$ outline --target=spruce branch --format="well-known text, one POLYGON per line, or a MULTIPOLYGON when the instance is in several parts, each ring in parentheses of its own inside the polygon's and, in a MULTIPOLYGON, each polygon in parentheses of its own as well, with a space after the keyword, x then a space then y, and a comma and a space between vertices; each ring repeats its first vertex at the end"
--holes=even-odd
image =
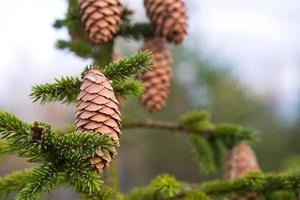
POLYGON ((65 19, 59 19, 55 20, 55 22, 53 23, 53 27, 57 29, 61 29, 63 27, 67 25, 67 23, 65 19))
POLYGON ((156 197, 164 199, 171 198, 177 195, 180 191, 182 187, 180 183, 173 177, 169 175, 164 174, 159 176, 150 183, 150 187, 155 191, 155 195, 156 197))
POLYGON ((108 65, 109 65, 110 62, 112 62, 112 57, 114 52, 113 51, 114 45, 114 41, 109 41, 111 42, 107 42, 104 44, 95 49, 95 56, 94 54, 95 65, 97 65, 97 68, 100 70, 104 67, 108 65))
POLYGON ((142 188, 138 188, 134 190, 128 195, 128 199, 131 200, 147 199, 152 200, 159 199, 166 200, 170 200, 175 199, 180 195, 182 190, 184 186, 180 183, 173 177, 169 175, 164 174, 157 177, 152 181, 148 187, 142 188))
POLYGON ((120 24, 119 29, 118 36, 120 36, 124 38, 128 38, 138 40, 150 38, 153 36, 153 29, 150 23, 140 23, 142 22, 133 23, 127 20, 124 20, 123 23, 120 24))
POLYGON ((101 70, 104 75, 109 79, 113 81, 123 81, 131 76, 135 75, 138 73, 149 69, 149 68, 152 64, 153 60, 152 59, 152 53, 148 51, 142 51, 137 53, 136 53, 126 58, 122 59, 118 62, 108 64, 107 66, 102 69, 101 70))
POLYGON ((14 116, 3 111, 0 111, 0 132, 5 138, 1 141, 4 147, 1 151, 17 153, 18 156, 29 158, 31 162, 40 162, 41 166, 33 171, 31 175, 26 178, 26 184, 18 195, 17 199, 23 200, 28 199, 36 199, 40 197, 43 192, 52 190, 53 187, 63 182, 59 175, 67 176, 69 178, 63 181, 74 187, 76 191, 89 195, 95 192, 100 192, 102 184, 102 177, 93 167, 88 161, 89 157, 94 156, 100 149, 105 155, 109 156, 110 149, 119 145, 108 136, 103 134, 86 132, 77 133, 73 132, 61 134, 52 130, 51 126, 45 123, 35 122, 31 125, 23 122, 14 116), (7 142, 12 145, 6 145, 7 142))
MULTIPOLYGON (((60 80, 56 79, 55 83, 50 83, 34 86, 30 95, 34 102, 39 101, 43 104, 49 102, 53 102, 60 101, 63 103, 72 103, 76 102, 80 89, 81 82, 78 78, 72 77, 67 77, 60 80)), ((113 82, 112 85, 114 92, 116 96, 128 97, 141 96, 143 93, 144 88, 142 83, 136 80, 128 79, 128 80, 113 82)), ((86 67, 86 70, 90 69, 90 67, 86 67)))
POLYGON ((103 186, 102 184, 101 189, 102 190, 92 193, 93 194, 81 193, 81 198, 84 200, 109 200, 113 199, 120 200, 124 200, 125 198, 119 193, 111 188, 104 185, 103 186))
POLYGON ((103 184, 102 177, 101 173, 100 175, 96 170, 94 170, 92 165, 86 161, 87 160, 82 159, 81 162, 73 162, 66 163, 65 167, 64 172, 68 181, 73 188, 78 192, 82 194, 90 195, 97 192, 101 191, 101 188, 103 184))
POLYGON ((216 171, 216 169, 215 156, 219 156, 220 155, 214 155, 212 146, 209 143, 209 141, 202 137, 196 136, 198 135, 193 135, 191 139, 192 140, 193 148, 193 152, 194 154, 199 167, 200 171, 206 174, 212 173, 216 171))
POLYGON ((52 190, 54 185, 58 184, 59 180, 58 175, 59 177, 59 175, 56 169, 51 165, 41 165, 41 166, 33 170, 33 171, 30 176, 27 177, 28 181, 24 188, 19 192, 16 198, 18 200, 35 200, 40 198, 44 192, 50 191, 52 190))
POLYGON ((93 52, 93 48, 91 44, 87 42, 80 39, 77 39, 73 41, 59 40, 57 41, 56 46, 59 49, 63 49, 61 50, 67 49, 79 56, 84 58, 88 58, 93 57, 94 53, 93 52))
POLYGON ((80 15, 79 8, 77 4, 77 0, 68 0, 68 6, 69 4, 68 11, 64 19, 60 19, 55 21, 53 25, 53 27, 59 29, 63 27, 67 27, 70 31, 77 31, 83 29, 80 19, 80 15))
POLYGON ((136 96, 140 97, 143 93, 144 92, 144 88, 143 84, 140 81, 129 79, 122 82, 113 82, 112 86, 113 86, 114 91, 117 96, 128 97, 132 97, 136 96))
POLYGON ((32 87, 32 91, 30 95, 34 102, 39 101, 43 104, 47 102, 51 102, 60 101, 64 103, 70 103, 75 101, 79 92, 79 89, 81 82, 78 78, 72 77, 63 77, 59 79, 55 79, 55 82, 50 84, 49 83, 40 85, 35 85, 37 86, 32 87))
POLYGON ((8 141, 4 139, 0 139, 0 154, 3 154, 10 153, 10 149, 9 148, 11 145, 8 141))
POLYGON ((184 200, 213 200, 210 197, 203 192, 195 190, 191 190, 187 191, 184 195, 184 200))
POLYGON ((152 129, 158 129, 170 131, 175 131, 188 133, 187 131, 181 124, 172 122, 162 121, 149 120, 143 121, 131 121, 124 119, 123 122, 123 128, 128 129, 135 129, 139 128, 152 129))
MULTIPOLYGON (((223 180, 209 181, 199 184, 178 183, 176 184, 181 185, 178 190, 170 195, 160 199, 169 200, 179 199, 190 200, 195 199, 204 200, 219 199, 219 197, 227 197, 234 193, 242 196, 248 193, 254 192, 266 197, 269 199, 284 199, 281 197, 290 197, 292 193, 300 189, 300 173, 298 172, 289 173, 269 174, 265 174, 258 172, 250 173, 244 177, 231 180, 223 180)), ((153 188, 153 182, 150 185, 144 188, 138 188, 134 190, 130 193, 128 198, 129 200, 146 199, 154 200, 157 194, 158 190, 153 188)), ((171 184, 168 179, 164 178, 162 180, 169 186, 173 185, 177 181, 173 179, 171 184)), ((157 177, 154 181, 158 179, 158 180, 162 177, 157 177)))
POLYGON ((239 143, 244 140, 245 141, 247 141, 252 145, 258 142, 258 132, 254 130, 240 126, 232 124, 228 124, 224 123, 226 124, 218 124, 220 125, 216 126, 215 131, 216 135, 221 139, 226 146, 228 148, 232 148, 239 143))
POLYGON ((12 191, 16 191, 19 190, 25 186, 28 182, 28 177, 30 177, 32 175, 33 169, 25 169, 27 170, 20 171, 16 171, 4 177, 0 178, 0 197, 5 195, 12 191))
POLYGON ((72 161, 73 160, 84 158, 95 155, 97 151, 109 152, 109 149, 118 145, 111 138, 106 135, 99 135, 98 133, 82 132, 79 133, 73 132, 61 135, 53 131, 49 125, 44 123, 36 122, 32 125, 27 124, 18 119, 14 116, 5 112, 0 112, 0 132, 5 140, 1 140, 1 152, 8 153, 16 153, 18 156, 28 158, 30 162, 48 162, 57 163, 68 160, 72 161))
POLYGON ((6 112, 0 110, 0 133, 4 138, 8 138, 12 137, 17 133, 15 132, 20 132, 20 134, 25 135, 26 135, 28 130, 30 127, 30 125, 21 121, 13 115, 6 112))
POLYGON ((245 141, 253 145, 257 140, 257 133, 253 130, 238 126, 230 124, 212 124, 210 114, 206 112, 190 112, 180 117, 180 123, 167 122, 161 121, 155 121, 151 120, 131 122, 132 121, 123 120, 123 128, 143 128, 169 130, 167 131, 184 133, 191 136, 191 141, 193 145, 194 149, 194 154, 197 161, 200 171, 206 173, 211 173, 216 171, 223 164, 224 156, 225 156, 224 152, 226 149, 229 150, 237 144, 245 141))
POLYGON ((234 180, 230 180, 212 181, 201 184, 198 189, 210 195, 214 196, 227 195, 232 193, 236 193, 243 194, 250 192, 255 192, 261 194, 265 194, 277 191, 295 191, 300 189, 300 173, 298 172, 278 174, 264 174, 255 172, 257 173, 251 173, 243 178, 239 178, 234 180))
POLYGON ((59 135, 57 134, 53 137, 50 139, 52 144, 50 145, 55 145, 55 148, 58 154, 64 157, 65 159, 72 160, 75 158, 85 158, 89 156, 93 157, 100 150, 103 152, 109 152, 110 148, 117 146, 118 144, 112 140, 109 136, 105 135, 99 135, 99 133, 89 132, 72 132, 63 135, 59 135))
POLYGON ((44 161, 45 155, 41 150, 41 145, 32 140, 31 129, 31 125, 27 124, 28 123, 23 122, 17 118, 15 116, 3 111, 0 111, 0 134, 2 135, 2 139, 6 139, 2 142, 5 142, 11 144, 2 146, 2 151, 9 153, 15 153, 19 156, 23 157, 28 158, 32 161, 44 161))
MULTIPOLYGON (((141 95, 142 91, 142 85, 136 81, 132 80, 125 80, 131 76, 148 69, 152 63, 152 54, 147 51, 143 51, 135 54, 118 62, 111 63, 105 67, 101 70, 104 75, 109 79, 114 81, 113 84, 115 91, 115 95, 120 96, 141 95)), ((47 102, 53 102, 60 101, 63 103, 71 103, 76 101, 78 95, 80 90, 81 80, 76 77, 63 77, 59 79, 55 79, 55 83, 48 83, 34 86, 30 95, 34 102, 39 101, 43 104, 47 102)), ((93 67, 89 66, 84 69, 82 76, 90 69, 93 67)))
POLYGON ((157 129, 175 132, 178 132, 190 135, 199 135, 204 137, 208 140, 218 139, 221 140, 225 139, 229 141, 224 141, 228 147, 232 146, 228 144, 238 143, 244 141, 251 143, 256 143, 258 135, 256 131, 231 124, 223 124, 215 125, 208 121, 204 120, 200 118, 199 121, 194 121, 196 125, 194 123, 190 124, 186 124, 166 121, 147 120, 145 121, 133 121, 125 119, 123 121, 123 128, 128 129, 137 129, 141 128, 150 129, 157 129), (231 132, 228 131, 230 128, 231 132))

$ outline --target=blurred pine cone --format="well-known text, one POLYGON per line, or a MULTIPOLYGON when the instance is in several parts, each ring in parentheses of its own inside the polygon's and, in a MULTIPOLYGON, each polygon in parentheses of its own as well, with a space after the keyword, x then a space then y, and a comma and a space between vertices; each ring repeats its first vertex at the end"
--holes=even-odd
MULTIPOLYGON (((248 144, 242 143, 232 149, 229 153, 225 163, 225 178, 229 179, 233 179, 245 176, 246 175, 250 172, 257 172, 261 171, 254 152, 248 144)), ((256 200, 260 199, 258 194, 254 193, 248 193, 241 196, 242 195, 233 194, 230 199, 233 200, 256 200)))
POLYGON ((144 4, 146 9, 147 14, 154 28, 155 34, 156 36, 160 36, 165 38, 169 42, 173 42, 176 44, 182 43, 186 35, 187 31, 187 13, 184 1, 182 0, 144 0, 144 4))
POLYGON ((140 80, 143 82, 145 89, 144 94, 141 99, 141 102, 146 108, 149 112, 157 112, 161 110, 166 104, 167 99, 169 91, 171 85, 172 73, 172 59, 171 52, 169 49, 165 40, 161 38, 155 38, 150 40, 146 41, 141 50, 148 50, 153 53, 154 63, 151 70, 148 71, 141 74, 140 80))
MULTIPOLYGON (((109 81, 102 73, 95 69, 90 69, 87 73, 84 78, 83 82, 80 88, 80 93, 78 97, 77 110, 75 115, 76 119, 76 131, 92 131, 97 132, 101 134, 106 134, 111 137, 114 141, 119 142, 120 135, 121 133, 120 129, 121 123, 119 107, 119 103, 114 94, 113 89, 109 81)), ((117 153, 115 148, 112 148, 109 156, 104 154, 101 150, 97 153, 97 156, 90 158, 90 162, 101 172, 106 168, 117 153)))
POLYGON ((117 0, 78 0, 80 10, 81 20, 86 30, 91 41, 95 44, 102 44, 112 40, 118 29, 118 25, 121 21, 122 9, 121 3, 117 0))

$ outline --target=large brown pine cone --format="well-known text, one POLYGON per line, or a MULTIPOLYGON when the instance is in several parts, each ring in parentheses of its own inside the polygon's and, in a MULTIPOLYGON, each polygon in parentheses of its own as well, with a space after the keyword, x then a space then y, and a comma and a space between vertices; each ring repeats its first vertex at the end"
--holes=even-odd
MULTIPOLYGON (((110 136, 114 141, 119 142, 120 135, 121 133, 120 129, 121 123, 119 107, 119 103, 117 99, 114 94, 113 89, 109 81, 102 73, 95 69, 90 69, 87 73, 84 78, 83 82, 80 88, 80 93, 78 97, 77 110, 76 115, 76 131, 92 131, 96 132, 100 134, 106 134, 110 136)), ((107 167, 116 154, 116 149, 112 148, 109 156, 104 154, 101 150, 97 153, 97 156, 90 158, 90 162, 101 172, 107 167)))
POLYGON ((165 106, 171 84, 172 74, 172 56, 170 51, 165 40, 161 38, 156 38, 146 41, 141 50, 148 50, 153 53, 154 63, 152 67, 149 71, 142 73, 140 78, 144 85, 145 89, 144 94, 141 99, 142 104, 144 105, 149 112, 157 112, 161 110, 165 106))
POLYGON ((186 35, 187 31, 187 13, 185 5, 184 0, 144 0, 144 4, 146 9, 147 14, 154 28, 155 34, 156 36, 160 36, 165 38, 169 42, 173 42, 176 44, 182 43, 186 35))
MULTIPOLYGON (((233 179, 245 176, 246 175, 251 172, 256 172, 261 171, 254 152, 248 144, 242 143, 232 149, 229 153, 226 160, 225 167, 225 178, 229 179, 233 179)), ((254 193, 248 193, 241 195, 233 194, 230 199, 233 200, 256 200, 260 199, 258 194, 254 193)))
POLYGON ((91 41, 95 44, 102 44, 112 40, 118 29, 118 26, 121 20, 122 10, 121 4, 119 0, 78 0, 80 10, 81 20, 84 26, 85 30, 86 30, 91 41))

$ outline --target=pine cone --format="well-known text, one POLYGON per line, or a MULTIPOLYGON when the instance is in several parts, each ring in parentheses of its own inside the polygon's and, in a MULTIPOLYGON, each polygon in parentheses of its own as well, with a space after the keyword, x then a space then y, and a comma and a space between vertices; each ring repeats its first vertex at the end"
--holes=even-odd
POLYGON ((187 18, 186 9, 185 5, 184 0, 144 0, 144 4, 146 9, 147 14, 154 28, 155 34, 157 36, 161 36, 165 38, 169 42, 173 42, 176 44, 182 43, 184 39, 187 32, 187 18))
MULTIPOLYGON (((80 93, 78 97, 77 110, 76 115, 76 131, 92 131, 97 132, 101 134, 106 134, 110 136, 114 141, 118 142, 120 137, 121 132, 120 129, 121 123, 119 107, 119 103, 114 94, 112 87, 110 83, 102 73, 95 69, 91 69, 85 76, 82 84, 80 88, 80 93)), ((95 157, 88 159, 101 173, 107 167, 116 154, 116 149, 112 148, 110 152, 110 156, 106 156, 102 151, 99 151, 95 157)))
MULTIPOLYGON (((260 168, 257 162, 256 156, 254 152, 249 145, 242 143, 241 143, 234 148, 230 151, 226 160, 225 167, 225 178, 229 179, 233 179, 247 175, 250 172, 255 172, 260 171, 260 168)), ((256 200, 260 199, 258 194, 254 193, 248 193, 241 196, 242 195, 233 194, 230 199, 233 200, 256 200)))
POLYGON ((154 63, 151 70, 143 73, 140 78, 144 85, 145 89, 144 94, 141 99, 142 104, 144 105, 149 112, 157 112, 161 110, 165 106, 171 84, 172 72, 172 58, 171 53, 169 49, 165 40, 160 38, 156 38, 150 40, 145 43, 141 50, 148 50, 152 52, 154 59, 154 63))
POLYGON ((121 20, 122 10, 121 3, 117 0, 78 0, 80 10, 81 20, 86 30, 91 41, 95 44, 102 44, 112 40, 118 29, 118 25, 121 20))
POLYGON ((229 179, 232 179, 245 176, 247 173, 255 171, 260 171, 260 168, 257 162, 255 153, 254 152, 249 145, 242 143, 241 143, 231 150, 226 160, 225 169, 225 177, 229 179))

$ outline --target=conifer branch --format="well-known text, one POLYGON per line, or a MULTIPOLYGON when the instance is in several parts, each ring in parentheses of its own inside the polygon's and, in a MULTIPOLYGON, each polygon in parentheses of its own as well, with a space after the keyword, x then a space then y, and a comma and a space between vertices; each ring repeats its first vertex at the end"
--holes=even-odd
POLYGON ((265 194, 277 191, 296 191, 300 189, 300 173, 298 172, 287 174, 288 173, 279 174, 269 174, 255 173, 251 173, 245 177, 234 180, 213 181, 204 183, 199 186, 198 189, 210 195, 214 196, 227 195, 232 193, 236 193, 243 194, 250 192, 256 192, 260 194, 265 194))
POLYGON ((44 123, 36 122, 32 125, 27 124, 21 121, 14 116, 2 111, 0 113, 0 132, 5 140, 1 140, 1 152, 13 152, 22 157, 29 158, 31 162, 52 162, 59 163, 59 161, 64 161, 68 160, 71 162, 72 160, 81 159, 86 157, 95 155, 97 151, 102 150, 104 153, 109 152, 109 149, 118 145, 112 139, 106 135, 99 135, 98 133, 80 132, 81 133, 73 132, 62 135, 52 131, 50 125, 44 123))
POLYGON ((55 20, 55 22, 53 23, 53 27, 57 29, 61 29, 62 27, 66 26, 67 23, 65 19, 59 19, 55 20))
POLYGON ((55 168, 53 166, 49 165, 41 165, 40 167, 33 170, 32 174, 28 177, 26 178, 28 179, 27 183, 23 189, 19 192, 16 198, 16 200, 35 200, 40 198, 44 192, 51 191, 56 184, 58 184, 59 180, 59 175, 55 168))
POLYGON ((100 70, 104 67, 108 65, 112 62, 113 48, 114 44, 113 40, 102 45, 98 48, 95 50, 97 50, 94 57, 95 63, 100 70))
POLYGON ((221 180, 211 181, 205 182, 199 185, 193 184, 183 183, 177 182, 174 178, 170 181, 170 176, 166 175, 157 177, 150 185, 144 188, 136 189, 130 193, 128 199, 131 200, 144 199, 156 199, 157 195, 161 195, 160 191, 170 192, 170 189, 173 189, 173 192, 161 199, 167 200, 182 199, 195 200, 193 199, 205 200, 209 200, 220 197, 227 197, 234 193, 235 194, 243 196, 244 195, 252 192, 257 193, 263 196, 271 197, 271 194, 277 192, 282 192, 284 191, 292 193, 300 189, 300 172, 277 174, 266 174, 255 172, 257 173, 249 173, 247 176, 233 180, 221 180), (165 183, 156 188, 153 187, 153 183, 159 181, 165 183), (174 185, 178 185, 178 189, 174 190, 174 185), (169 186, 166 188, 163 186, 169 186))
POLYGON ((5 195, 12 191, 20 190, 22 188, 27 184, 28 178, 28 177, 32 175, 33 169, 25 169, 27 170, 20 171, 16 171, 4 177, 0 178, 0 197, 5 195))
MULTIPOLYGON (((251 143, 257 143, 257 132, 250 129, 245 128, 231 124, 221 124, 217 125, 212 129, 207 129, 206 125, 202 127, 200 125, 197 129, 192 129, 188 126, 181 123, 177 123, 165 121, 145 120, 147 121, 131 121, 124 119, 123 122, 123 128, 128 129, 144 128, 147 129, 157 129, 169 131, 174 131, 194 135, 200 135, 204 137, 209 140, 215 138, 220 138, 220 141, 224 139, 224 143, 227 144, 228 148, 242 141, 247 141, 251 143)), ((205 125, 206 123, 202 123, 200 119, 199 123, 205 125)))
MULTIPOLYGON (((105 155, 109 156, 110 149, 118 145, 108 136, 103 134, 83 132, 79 133, 73 132, 64 134, 60 134, 53 131, 50 125, 40 122, 36 122, 32 125, 23 122, 14 116, 3 111, 0 111, 0 132, 3 136, 5 140, 0 140, 2 145, 6 148, 1 147, 1 151, 17 153, 18 156, 29 158, 31 162, 40 162, 42 166, 34 170, 30 176, 26 178, 27 183, 18 195, 17 199, 23 200, 28 199, 36 199, 40 197, 43 192, 52 190, 52 188, 62 182, 60 175, 67 176, 65 182, 73 186, 78 191, 82 193, 89 194, 100 191, 102 183, 102 178, 88 161, 87 158, 95 155, 100 149, 105 155), (5 144, 8 142, 10 145, 5 144)), ((2 179, 4 184, 8 179, 2 179)))
POLYGON ((122 59, 118 62, 108 64, 108 65, 101 70, 104 75, 109 79, 115 81, 123 81, 131 76, 135 75, 138 73, 149 69, 153 62, 152 57, 152 53, 148 51, 143 51, 136 53, 126 58, 122 59))
POLYGON ((111 188, 104 185, 102 185, 100 190, 91 194, 85 193, 81 193, 81 198, 84 200, 110 200, 114 199, 119 200, 124 200, 125 198, 125 197, 116 191, 111 188))
POLYGON ((105 153, 110 151, 109 149, 118 145, 118 144, 113 141, 109 136, 105 135, 99 135, 99 133, 89 132, 72 132, 63 135, 54 133, 45 137, 45 143, 57 154, 69 161, 76 159, 80 159, 95 155, 100 150, 105 153))
POLYGON ((32 91, 30 95, 34 102, 39 101, 43 104, 47 102, 53 102, 60 101, 64 103, 70 103, 75 101, 79 92, 79 89, 81 82, 78 78, 72 77, 64 77, 59 79, 55 79, 55 82, 51 84, 47 83, 48 84, 37 85, 33 87, 32 86, 32 91))
POLYGON ((131 200, 137 200, 141 199, 154 200, 158 199, 167 200, 178 200, 182 199, 187 200, 213 200, 203 192, 198 189, 194 189, 194 187, 184 183, 179 182, 173 177, 169 175, 161 175, 157 177, 147 186, 147 187, 135 189, 128 195, 128 199, 131 200))
POLYGON ((76 191, 80 193, 89 195, 101 191, 101 188, 103 184, 102 177, 102 175, 98 173, 95 169, 93 169, 92 165, 87 162, 86 160, 82 159, 81 162, 67 163, 66 163, 64 171, 67 179, 70 184, 76 191))
POLYGON ((199 170, 204 173, 207 174, 215 172, 217 167, 216 166, 215 160, 215 156, 221 156, 219 155, 214 155, 213 152, 213 148, 210 144, 208 140, 203 137, 199 137, 198 135, 193 135, 191 139, 191 141, 193 145, 193 150, 195 157, 196 160, 198 164, 199 170))
POLYGON ((184 133, 192 136, 191 139, 194 149, 194 154, 198 164, 200 171, 206 173, 212 173, 219 169, 225 155, 223 150, 229 150, 239 143, 243 142, 247 142, 251 144, 256 143, 257 139, 257 134, 255 131, 242 127, 230 124, 222 124, 216 125, 211 122, 211 118, 208 112, 190 112, 180 117, 180 123, 167 122, 163 121, 156 121, 150 120, 146 121, 134 122, 123 120, 123 127, 131 129, 132 128, 143 128, 167 130, 167 131, 184 133))
POLYGON ((162 175, 157 177, 152 181, 148 187, 142 188, 137 189, 132 191, 128 196, 129 200, 147 199, 151 200, 160 199, 168 200, 169 198, 170 200, 177 196, 181 191, 183 187, 183 185, 177 181, 174 177, 167 175, 162 175))
POLYGON ((13 115, 6 112, 0 110, 0 134, 4 135, 2 136, 8 138, 9 138, 14 136, 16 132, 18 132, 22 135, 26 135, 30 125, 21 121, 13 115))
POLYGON ((73 52, 77 55, 84 58, 88 58, 93 57, 94 53, 93 54, 93 49, 91 44, 87 42, 80 39, 79 39, 72 41, 58 40, 56 44, 56 47, 59 49, 63 49, 61 50, 67 49, 73 52))
POLYGON ((10 145, 11 145, 8 141, 4 139, 0 139, 0 154, 3 154, 10 153, 10 145))
POLYGON ((124 22, 120 24, 119 29, 118 35, 122 37, 127 38, 138 40, 150 38, 153 36, 153 29, 150 23, 132 23, 127 20, 124 21, 124 22))
MULTIPOLYGON (((134 54, 127 58, 120 60, 119 62, 111 63, 105 67, 101 70, 104 75, 109 79, 113 81, 113 86, 115 91, 115 95, 120 96, 126 96, 141 95, 143 89, 142 85, 138 82, 133 80, 125 80, 136 74, 148 69, 152 63, 152 55, 149 51, 145 51, 134 54)), ((80 90, 81 80, 76 77, 63 77, 59 79, 55 79, 55 83, 48 83, 34 86, 30 95, 34 102, 39 101, 43 104, 47 102, 54 102, 59 101, 63 103, 71 103, 76 101, 78 95, 80 90)), ((88 66, 83 70, 82 77, 89 69, 93 66, 88 66)))
POLYGON ((114 92, 117 96, 128 97, 135 97, 135 96, 139 97, 143 94, 144 90, 144 86, 143 85, 140 81, 129 79, 122 82, 113 82, 112 87, 113 85, 114 92))
POLYGON ((30 130, 31 126, 28 124, 20 120, 13 115, 10 114, 3 111, 0 111, 0 133, 5 141, 2 141, 2 144, 6 143, 11 145, 6 145, 2 146, 2 151, 8 153, 15 153, 19 156, 27 158, 30 158, 31 161, 41 161, 45 159, 45 155, 41 150, 41 146, 37 143, 32 140, 32 136, 30 132, 30 130))
POLYGON ((189 133, 181 124, 177 123, 170 122, 164 121, 156 121, 152 120, 140 121, 131 121, 123 120, 123 127, 126 129, 147 128, 152 129, 158 129, 170 131, 180 131, 184 132, 189 133))
POLYGON ((78 31, 83 29, 80 19, 80 15, 79 8, 77 4, 77 0, 68 0, 68 4, 69 6, 68 11, 66 14, 65 19, 58 20, 57 19, 53 25, 53 27, 59 29, 63 27, 67 27, 70 31, 74 32, 74 31, 78 32, 78 31))

